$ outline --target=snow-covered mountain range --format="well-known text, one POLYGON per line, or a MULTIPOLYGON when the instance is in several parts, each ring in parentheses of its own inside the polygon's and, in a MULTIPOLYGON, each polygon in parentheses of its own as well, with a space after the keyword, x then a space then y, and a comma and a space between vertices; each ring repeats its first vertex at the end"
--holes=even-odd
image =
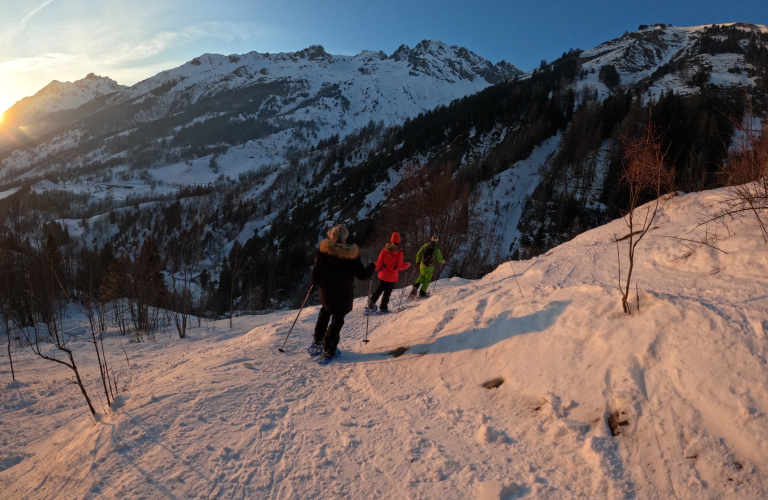
MULTIPOLYGON (((403 178, 422 168, 453 165, 472 188, 474 209, 490 232, 482 247, 495 261, 535 255, 606 220, 606 211, 621 201, 604 194, 616 193, 617 168, 621 166, 619 135, 642 123, 648 106, 658 106, 653 115, 669 128, 681 190, 692 191, 717 186, 716 172, 724 163, 733 124, 728 120, 749 88, 759 102, 766 86, 768 28, 738 23, 684 28, 660 25, 645 27, 585 51, 573 50, 525 75, 504 61, 495 65, 462 48, 425 40, 412 49, 402 46, 391 55, 367 51, 354 56, 333 56, 317 45, 296 53, 231 55, 205 55, 125 89, 96 98, 78 108, 50 113, 62 125, 48 135, 0 156, 0 199, 24 195, 22 188, 60 198, 76 193, 78 203, 58 203, 52 213, 74 236, 98 247, 109 241, 119 252, 135 248, 150 234, 170 244, 205 210, 206 264, 215 280, 234 242, 250 242, 253 256, 277 242, 294 252, 311 252, 327 225, 342 222, 366 239, 403 178), (181 199, 182 222, 171 229, 155 214, 177 197, 181 199)), ((289 281, 299 280, 306 266, 299 259, 289 281)), ((453 260, 459 266, 466 253, 453 260)))
MULTIPOLYGON (((179 184, 201 184, 215 179, 219 174, 205 170, 215 153, 222 172, 234 178, 237 174, 263 165, 285 163, 295 152, 333 136, 343 137, 373 121, 389 126, 499 82, 522 75, 520 70, 505 61, 494 64, 464 48, 425 40, 412 49, 404 45, 388 57, 384 52, 364 51, 354 56, 329 55, 320 45, 292 53, 228 55, 206 54, 126 88, 106 78, 91 76, 72 84, 53 82, 34 96, 23 99, 5 113, 0 148, 7 151, 0 159, 0 176, 7 181, 33 177, 41 180, 49 170, 61 171, 95 162, 152 155, 152 160, 137 162, 124 161, 128 166, 152 169, 192 160, 196 175, 178 176, 179 167, 168 176, 160 174, 159 180, 179 184), (120 145, 106 146, 113 137, 122 137, 120 145), (216 133, 223 128, 238 129, 229 133, 216 133), (239 145, 242 152, 230 150, 239 145), (125 138, 133 132, 133 141, 125 138)), ((757 75, 751 73, 743 54, 718 50, 710 54, 701 50, 704 42, 722 43, 729 38, 721 33, 709 33, 711 26, 688 27, 650 26, 580 53, 579 63, 586 73, 575 85, 576 91, 596 93, 601 100, 613 92, 596 73, 605 65, 615 66, 621 86, 647 86, 650 97, 658 97, 663 90, 697 94, 701 80, 724 87, 752 85, 757 75)), ((722 26, 746 32, 766 33, 766 26, 738 23, 722 26)), ((746 39, 733 42, 744 50, 748 44, 746 39)))
MULTIPOLYGON (((495 83, 521 74, 520 70, 503 60, 495 65, 464 48, 426 40, 411 49, 403 44, 391 57, 382 52, 364 51, 354 56, 331 55, 318 45, 297 52, 275 54, 252 52, 241 55, 204 54, 177 68, 162 72, 128 88, 119 86, 111 80, 89 76, 73 84, 54 82, 34 96, 20 101, 5 114, 6 127, 22 127, 30 142, 37 145, 55 130, 59 136, 75 134, 104 136, 104 132, 119 133, 166 118, 168 123, 157 124, 156 138, 172 136, 173 132, 216 117, 232 122, 267 122, 279 130, 306 123, 311 134, 301 145, 306 146, 336 134, 342 136, 373 121, 392 125, 495 83), (114 94, 105 99, 93 101, 109 92, 114 94), (73 110, 69 113, 56 113, 64 110, 73 110)), ((284 138, 278 146, 277 156, 284 158, 290 141, 284 138)), ((264 133, 250 133, 243 140, 258 140, 264 133)))

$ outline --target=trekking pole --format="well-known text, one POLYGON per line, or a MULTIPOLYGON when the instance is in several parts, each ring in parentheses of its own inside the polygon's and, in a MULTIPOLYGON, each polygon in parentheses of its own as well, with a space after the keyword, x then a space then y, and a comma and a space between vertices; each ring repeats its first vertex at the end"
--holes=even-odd
POLYGON ((397 311, 399 312, 401 309, 402 301, 405 289, 407 288, 413 275, 413 273, 415 273, 416 268, 414 265, 414 270, 409 274, 406 280, 405 285, 401 290, 401 294, 399 304, 397 311))
MULTIPOLYGON (((519 281, 517 280, 517 276, 513 265, 512 263, 511 265, 513 272, 513 276, 514 276, 520 292, 521 293, 521 297, 524 298, 524 296, 519 284, 519 281)), ((511 264, 511 261, 510 262, 511 264)))
POLYGON ((440 264, 440 271, 441 272, 437 273, 437 279, 435 279, 433 287, 431 292, 429 293, 432 294, 433 294, 436 289, 436 285, 438 280, 444 266, 444 264, 440 264))
POLYGON ((373 276, 371 276, 369 283, 369 291, 367 301, 366 308, 368 308, 368 313, 366 316, 366 329, 365 338, 363 342, 368 343, 369 341, 367 337, 368 337, 368 333, 369 323, 371 313, 370 308, 370 301, 372 285, 373 276))
POLYGON ((292 326, 287 335, 281 348, 277 348, 279 352, 284 353, 284 349, 283 349, 292 331, 307 300, 312 290, 314 285, 311 285, 309 290, 303 302, 295 320, 294 321, 292 326))

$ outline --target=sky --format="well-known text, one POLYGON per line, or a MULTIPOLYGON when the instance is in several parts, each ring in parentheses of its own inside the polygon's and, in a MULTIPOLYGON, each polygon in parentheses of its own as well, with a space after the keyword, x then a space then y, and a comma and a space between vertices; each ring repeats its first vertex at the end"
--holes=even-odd
POLYGON ((25 96, 32 95, 53 80, 75 81, 92 72, 128 86, 205 53, 283 52, 300 50, 317 43, 333 54, 353 55, 362 50, 382 50, 391 55, 402 43, 412 47, 425 38, 465 47, 495 63, 503 59, 526 71, 535 68, 542 59, 553 60, 571 48, 587 49, 636 29, 641 24, 665 23, 681 26, 736 22, 768 24, 768 2, 764 0, 712 0, 586 1, 564 0, 521 1, 399 0, 268 0, 3 0, 3 13, 0 19, 0 112, 25 96))

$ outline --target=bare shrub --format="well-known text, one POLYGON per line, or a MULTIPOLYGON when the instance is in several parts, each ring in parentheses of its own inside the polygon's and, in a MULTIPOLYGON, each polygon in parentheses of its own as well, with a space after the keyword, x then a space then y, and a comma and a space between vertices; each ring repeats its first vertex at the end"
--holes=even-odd
POLYGON ((130 262, 123 258, 117 258, 108 268, 100 289, 100 296, 105 304, 111 305, 113 313, 114 324, 118 327, 120 334, 124 337, 128 332, 128 300, 129 294, 130 282, 127 269, 130 262))
POLYGON ((193 269, 200 259, 200 249, 205 225, 195 223, 189 231, 183 231, 180 238, 179 244, 171 248, 166 249, 170 266, 169 273, 172 284, 172 291, 170 301, 172 309, 171 314, 180 338, 185 338, 188 321, 193 301, 191 285, 193 278, 193 269))
POLYGON ((23 318, 13 318, 17 328, 22 332, 25 341, 34 353, 41 358, 68 367, 73 373, 73 378, 69 381, 78 386, 87 404, 92 415, 97 415, 87 391, 75 360, 74 354, 69 342, 77 337, 65 332, 57 320, 56 309, 58 283, 55 274, 56 263, 59 258, 55 245, 49 245, 43 250, 51 272, 45 275, 45 299, 49 307, 51 321, 48 327, 49 331, 48 335, 43 335, 39 327, 39 322, 30 325, 23 322, 23 318), (56 351, 63 353, 63 359, 57 355, 56 351), (49 345, 55 348, 56 352, 49 349, 49 345))
POLYGON ((10 325, 10 319, 8 315, 5 311, 3 307, 3 303, 4 302, 0 301, 0 325, 3 325, 4 327, 7 339, 7 353, 9 360, 11 373, 13 382, 15 379, 15 372, 14 368, 11 348, 12 346, 11 330, 10 325))
POLYGON ((401 235, 405 261, 412 261, 420 247, 431 239, 431 235, 438 235, 440 239, 438 245, 444 258, 454 257, 471 236, 474 217, 471 208, 471 187, 455 178, 452 166, 447 163, 437 167, 428 167, 414 166, 407 169, 401 181, 390 194, 388 205, 383 212, 378 234, 374 239, 374 243, 383 243, 389 240, 391 233, 397 231, 401 235))
POLYGON ((674 169, 667 166, 667 151, 662 148, 662 137, 650 121, 643 134, 635 138, 624 137, 622 141, 624 150, 623 171, 620 182, 629 190, 629 209, 622 215, 630 233, 621 239, 616 239, 617 253, 619 249, 619 242, 623 240, 628 241, 627 254, 629 262, 625 287, 621 289, 621 261, 619 252, 619 290, 622 295, 622 306, 625 314, 631 314, 631 308, 628 302, 636 253, 636 247, 652 226, 657 214, 660 198, 664 193, 674 190, 674 169), (651 194, 655 195, 655 200, 646 205, 645 213, 637 210, 643 198, 651 194))
POLYGON ((765 211, 768 207, 768 119, 763 120, 761 127, 756 130, 752 125, 751 112, 747 112, 748 125, 744 125, 743 121, 737 124, 737 132, 736 141, 729 154, 726 171, 728 188, 726 197, 723 201, 725 208, 714 217, 724 221, 728 218, 746 216, 752 216, 760 227, 764 241, 768 243, 768 215, 765 211))

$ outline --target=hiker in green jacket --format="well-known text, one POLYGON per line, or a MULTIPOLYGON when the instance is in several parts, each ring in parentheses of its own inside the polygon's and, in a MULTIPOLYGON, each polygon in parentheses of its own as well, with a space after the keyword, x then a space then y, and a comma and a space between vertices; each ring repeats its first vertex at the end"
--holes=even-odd
POLYGON ((418 289, 419 297, 426 297, 428 288, 431 282, 434 271, 435 263, 439 263, 444 264, 445 262, 437 245, 438 240, 438 236, 432 236, 430 242, 422 246, 418 252, 416 258, 416 262, 420 263, 420 274, 410 293, 411 297, 415 297, 418 289), (419 285, 421 285, 421 289, 419 291, 419 285))

